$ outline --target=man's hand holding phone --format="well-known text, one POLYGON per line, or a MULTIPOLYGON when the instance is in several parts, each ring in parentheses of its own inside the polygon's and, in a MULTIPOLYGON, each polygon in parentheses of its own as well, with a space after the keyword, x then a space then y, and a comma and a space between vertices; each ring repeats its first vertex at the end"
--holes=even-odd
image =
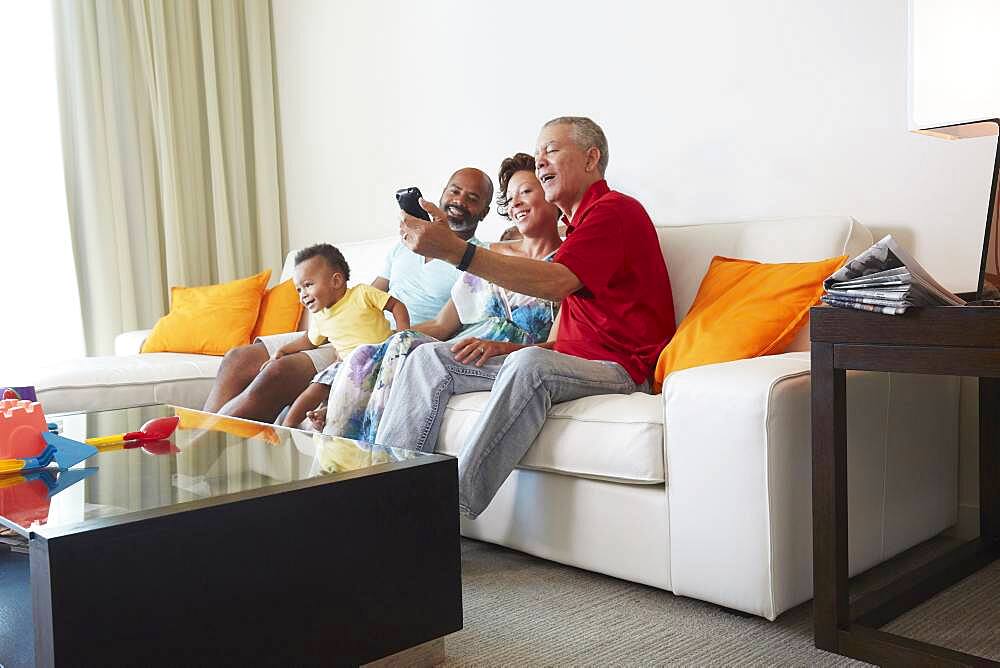
POLYGON ((448 224, 446 214, 434 204, 419 197, 417 202, 421 208, 429 217, 429 221, 414 216, 404 210, 400 211, 400 234, 402 242, 412 251, 423 256, 442 260, 455 264, 460 261, 465 251, 466 243, 452 231, 448 224))
POLYGON ((431 220, 429 214, 421 207, 419 202, 422 198, 422 194, 419 188, 415 187, 411 187, 397 190, 396 197, 397 201, 401 210, 414 217, 427 221, 431 220))

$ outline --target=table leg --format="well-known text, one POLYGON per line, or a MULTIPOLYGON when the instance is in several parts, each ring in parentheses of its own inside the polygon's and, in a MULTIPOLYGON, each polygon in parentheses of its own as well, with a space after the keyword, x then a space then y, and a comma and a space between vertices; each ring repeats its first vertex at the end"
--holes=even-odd
POLYGON ((830 651, 838 651, 838 630, 849 628, 849 614, 847 546, 848 527, 847 506, 846 378, 845 370, 833 368, 833 344, 813 342, 811 346, 813 473, 814 632, 816 647, 830 651))
POLYGON ((1000 378, 991 378, 981 377, 979 381, 979 424, 980 428, 979 441, 980 475, 980 533, 984 546, 996 545, 1000 538, 1000 378))

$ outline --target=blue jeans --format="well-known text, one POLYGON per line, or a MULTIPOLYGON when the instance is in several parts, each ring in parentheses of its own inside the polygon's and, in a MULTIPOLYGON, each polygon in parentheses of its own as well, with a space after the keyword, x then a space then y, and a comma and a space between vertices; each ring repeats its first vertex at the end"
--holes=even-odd
POLYGON ((464 515, 474 519, 485 509, 515 466, 530 447, 541 430, 551 405, 587 396, 614 393, 630 393, 639 389, 624 368, 613 362, 588 360, 536 347, 524 348, 508 355, 491 358, 481 367, 456 361, 448 343, 424 344, 413 351, 401 370, 392 389, 375 439, 378 444, 424 451, 434 451, 446 406, 452 395, 480 391, 491 391, 489 400, 459 455, 459 506, 464 515))

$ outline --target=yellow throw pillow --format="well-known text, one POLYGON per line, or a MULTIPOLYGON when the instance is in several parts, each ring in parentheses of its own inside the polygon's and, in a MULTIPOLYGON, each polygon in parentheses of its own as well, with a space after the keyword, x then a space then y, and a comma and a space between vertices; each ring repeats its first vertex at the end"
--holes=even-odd
POLYGON ((303 308, 292 280, 288 279, 265 292, 260 305, 260 310, 256 324, 251 335, 251 341, 258 337, 292 332, 297 329, 301 318, 303 308))
POLYGON ((816 262, 772 264, 716 256, 712 260, 690 310, 680 324, 672 339, 660 354, 654 374, 654 391, 659 392, 665 379, 671 372, 696 366, 724 362, 782 352, 807 322, 809 308, 818 303, 823 292, 822 282, 845 263, 847 255, 816 262))
POLYGON ((272 271, 267 270, 254 276, 222 284, 198 287, 171 287, 171 311, 158 321, 142 347, 141 352, 172 352, 223 355, 232 348, 248 344, 257 318, 263 294, 272 271))

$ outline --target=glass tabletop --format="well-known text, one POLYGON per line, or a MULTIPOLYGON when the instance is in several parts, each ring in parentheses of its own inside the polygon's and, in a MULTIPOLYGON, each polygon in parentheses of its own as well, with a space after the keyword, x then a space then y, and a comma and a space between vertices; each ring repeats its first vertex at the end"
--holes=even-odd
POLYGON ((140 511, 157 509, 351 471, 369 470, 382 464, 432 457, 425 453, 364 443, 353 440, 232 418, 164 405, 48 417, 59 425, 61 435, 76 440, 139 430, 142 425, 153 418, 176 415, 181 419, 171 438, 142 445, 134 442, 99 447, 100 452, 71 469, 49 468, 0 477, 0 524, 27 536, 34 532, 44 535, 54 528, 64 529, 92 519, 118 517, 140 511))

